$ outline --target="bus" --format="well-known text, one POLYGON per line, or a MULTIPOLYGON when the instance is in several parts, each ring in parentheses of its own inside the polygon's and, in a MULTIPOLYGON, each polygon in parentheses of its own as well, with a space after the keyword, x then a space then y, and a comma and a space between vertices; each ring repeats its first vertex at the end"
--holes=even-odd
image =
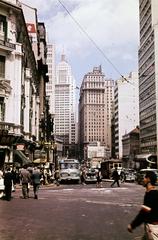
POLYGON ((80 183, 80 178, 81 174, 80 169, 80 164, 78 160, 76 159, 61 159, 63 160, 59 160, 59 173, 60 177, 59 180, 60 182, 73 181, 79 183, 80 183))

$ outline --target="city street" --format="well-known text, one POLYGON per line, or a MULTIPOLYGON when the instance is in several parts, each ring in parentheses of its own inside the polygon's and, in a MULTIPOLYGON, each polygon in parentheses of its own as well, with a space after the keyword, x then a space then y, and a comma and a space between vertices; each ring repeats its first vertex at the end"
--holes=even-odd
POLYGON ((135 239, 143 233, 143 226, 139 227, 133 234, 127 233, 127 224, 130 222, 137 212, 142 202, 144 193, 144 188, 141 186, 134 183, 122 183, 120 188, 114 187, 110 189, 110 182, 103 182, 103 188, 96 188, 95 184, 85 185, 61 185, 58 187, 55 186, 41 187, 38 200, 34 200, 32 190, 31 190, 29 199, 24 199, 20 198, 21 194, 21 190, 19 187, 13 195, 13 199, 9 202, 2 200, 0 202, 0 239, 3 240, 80 240, 126 240, 135 239))

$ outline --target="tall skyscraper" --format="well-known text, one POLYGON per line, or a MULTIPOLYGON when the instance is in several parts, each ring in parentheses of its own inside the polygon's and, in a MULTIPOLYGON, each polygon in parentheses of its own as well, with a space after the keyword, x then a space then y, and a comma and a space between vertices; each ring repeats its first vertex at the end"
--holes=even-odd
POLYGON ((158 149, 158 13, 157 15, 158 9, 158 0, 140 0, 139 3, 140 25, 140 38, 139 61, 139 85, 140 117, 140 147, 142 153, 147 153, 158 154, 157 147, 158 149))
POLYGON ((87 160, 87 148, 89 143, 97 142, 97 141, 101 143, 101 145, 106 146, 110 148, 111 142, 110 128, 111 128, 110 124, 111 120, 111 99, 113 95, 113 80, 106 80, 103 72, 102 71, 101 66, 98 67, 94 67, 92 72, 87 73, 84 77, 82 83, 80 91, 79 108, 79 139, 82 153, 84 160, 87 160))
POLYGON ((139 125, 139 98, 138 77, 138 73, 136 72, 131 72, 128 77, 126 77, 127 81, 121 78, 122 79, 117 80, 114 93, 114 108, 115 106, 114 113, 114 117, 115 137, 114 135, 115 141, 115 156, 119 158, 122 158, 122 136, 126 134, 131 131, 139 125))
POLYGON ((105 86, 106 96, 107 112, 107 130, 106 135, 107 143, 107 147, 110 147, 110 150, 112 146, 111 145, 111 124, 112 116, 114 111, 113 107, 114 101, 114 93, 115 81, 111 79, 106 79, 105 77, 105 86))
POLYGON ((49 98, 49 101, 50 109, 49 109, 51 114, 55 114, 55 80, 56 76, 55 61, 55 44, 47 44, 47 61, 48 69, 49 81, 46 85, 46 94, 49 98))
POLYGON ((56 69, 56 73, 55 94, 55 130, 56 136, 62 139, 63 140, 64 148, 64 155, 71 155, 72 150, 72 146, 75 146, 76 142, 76 112, 75 105, 76 107, 75 100, 75 80, 72 74, 71 66, 67 63, 66 59, 64 54, 62 54, 60 63, 57 65, 56 69))

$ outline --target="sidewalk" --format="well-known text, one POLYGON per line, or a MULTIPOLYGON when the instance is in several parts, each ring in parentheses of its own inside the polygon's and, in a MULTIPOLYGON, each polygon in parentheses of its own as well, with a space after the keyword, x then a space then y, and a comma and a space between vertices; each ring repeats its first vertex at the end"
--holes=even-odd
MULTIPOLYGON (((52 184, 42 185, 40 185, 40 189, 53 188, 60 187, 58 186, 54 183, 50 183, 52 184)), ((16 184, 16 186, 15 191, 17 189, 21 189, 22 187, 22 185, 20 184, 16 184)), ((30 186, 31 190, 33 187, 31 184, 30 186)))

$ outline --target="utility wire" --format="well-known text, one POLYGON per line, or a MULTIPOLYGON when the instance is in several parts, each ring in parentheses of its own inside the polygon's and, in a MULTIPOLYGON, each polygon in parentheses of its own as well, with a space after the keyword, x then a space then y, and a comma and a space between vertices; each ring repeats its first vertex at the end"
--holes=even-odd
POLYGON ((103 51, 96 43, 89 35, 84 29, 78 21, 74 18, 70 12, 60 0, 58 0, 58 1, 69 15, 78 26, 80 29, 87 37, 93 44, 97 49, 103 56, 112 66, 119 75, 121 76, 123 80, 133 85, 129 80, 122 75, 118 69, 105 54, 103 51))

